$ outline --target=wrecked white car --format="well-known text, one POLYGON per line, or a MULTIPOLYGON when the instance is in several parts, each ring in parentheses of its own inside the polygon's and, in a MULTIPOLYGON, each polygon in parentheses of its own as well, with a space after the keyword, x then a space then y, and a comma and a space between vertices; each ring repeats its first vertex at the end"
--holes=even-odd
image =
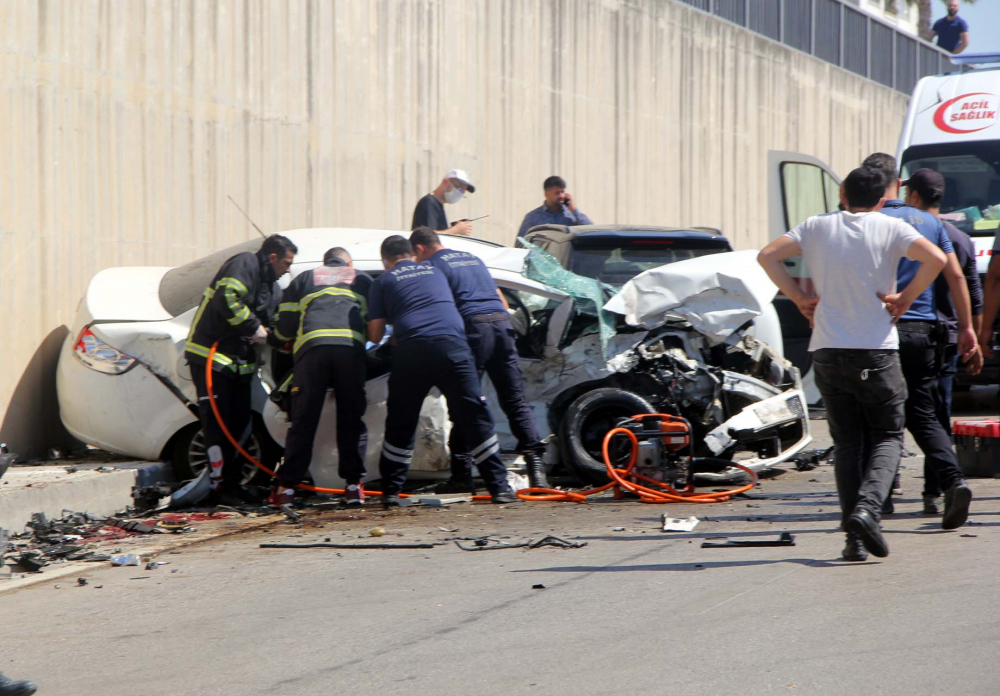
MULTIPOLYGON (((768 289, 739 287, 740 252, 711 256, 713 273, 730 266, 734 280, 724 302, 704 290, 720 280, 702 276, 702 290, 653 305, 629 297, 652 298, 644 283, 677 285, 676 279, 705 275, 695 260, 671 265, 668 277, 655 277, 660 268, 636 278, 604 308, 612 293, 594 281, 570 274, 547 255, 466 238, 448 238, 447 245, 480 255, 510 303, 528 401, 534 411, 540 434, 550 437, 546 461, 551 468, 560 462, 586 479, 599 480, 605 475, 599 449, 605 433, 621 418, 643 412, 675 413, 692 421, 698 454, 734 460, 755 470, 793 457, 810 443, 808 417, 795 369, 751 334, 769 319, 758 310, 768 289)), ((177 268, 114 268, 99 273, 90 284, 60 358, 57 379, 62 421, 82 441, 122 454, 143 459, 172 459, 180 479, 197 476, 206 460, 194 403, 194 389, 181 351, 199 298, 223 260, 236 253, 258 248, 260 241, 251 240, 177 268)), ((320 264, 324 250, 332 246, 346 246, 359 269, 378 275, 382 269, 378 251, 382 240, 394 231, 331 229, 286 231, 300 249, 291 276, 320 264)), ((251 450, 272 467, 279 460, 288 425, 286 416, 269 398, 282 357, 268 350, 254 387, 254 435, 251 450)), ((424 402, 411 474, 415 480, 448 476, 447 436, 450 428, 442 398, 434 392, 424 402)), ((390 346, 372 347, 365 419, 369 429, 368 470, 375 479, 384 423, 390 346)), ((315 445, 311 475, 318 486, 339 487, 332 394, 325 407, 315 445)), ((515 444, 488 381, 485 387, 493 408, 502 445, 511 450, 515 444)), ((715 475, 732 477, 736 469, 715 475)))

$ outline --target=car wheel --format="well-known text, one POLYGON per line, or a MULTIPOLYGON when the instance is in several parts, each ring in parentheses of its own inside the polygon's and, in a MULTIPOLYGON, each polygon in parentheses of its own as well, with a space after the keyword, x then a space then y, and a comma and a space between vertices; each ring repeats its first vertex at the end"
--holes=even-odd
MULTIPOLYGON (((603 459, 602 446, 605 435, 623 418, 644 413, 651 413, 655 410, 645 399, 634 393, 615 388, 601 388, 586 393, 572 402, 563 419, 560 428, 560 441, 564 462, 584 481, 591 484, 603 484, 608 482, 607 469, 603 459)), ((629 451, 627 443, 621 443, 620 451, 612 454, 617 463, 626 464, 629 451)))
MULTIPOLYGON (((205 443, 204 433, 200 425, 195 424, 181 432, 175 441, 172 458, 173 468, 178 479, 182 481, 198 478, 208 465, 207 447, 205 443)), ((245 462, 242 469, 241 484, 246 485, 252 482, 261 471, 249 462, 245 462)), ((258 435, 255 431, 251 436, 247 451, 261 462, 262 448, 258 435)))

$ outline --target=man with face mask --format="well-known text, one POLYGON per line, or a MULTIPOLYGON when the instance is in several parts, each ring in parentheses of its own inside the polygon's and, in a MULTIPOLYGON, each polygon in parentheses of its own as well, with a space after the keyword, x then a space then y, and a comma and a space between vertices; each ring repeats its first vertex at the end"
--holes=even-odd
POLYGON ((937 37, 938 46, 956 55, 961 53, 969 46, 969 28, 967 22, 958 16, 959 0, 947 0, 947 16, 939 19, 933 24, 931 38, 937 37))
POLYGON ((435 190, 421 198, 414 210, 411 229, 423 226, 428 227, 435 231, 464 236, 469 236, 472 232, 472 225, 470 221, 464 219, 450 224, 444 209, 444 204, 455 204, 463 197, 466 192, 475 193, 475 187, 470 181, 465 171, 460 169, 450 169, 435 190))

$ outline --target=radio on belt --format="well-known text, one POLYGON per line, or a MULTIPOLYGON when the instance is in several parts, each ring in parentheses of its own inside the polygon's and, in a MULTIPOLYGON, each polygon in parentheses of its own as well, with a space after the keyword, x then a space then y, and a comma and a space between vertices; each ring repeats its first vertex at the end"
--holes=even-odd
POLYGON ((958 461, 966 477, 971 478, 1000 478, 1000 419, 986 419, 984 420, 960 420, 955 422, 952 428, 958 461))

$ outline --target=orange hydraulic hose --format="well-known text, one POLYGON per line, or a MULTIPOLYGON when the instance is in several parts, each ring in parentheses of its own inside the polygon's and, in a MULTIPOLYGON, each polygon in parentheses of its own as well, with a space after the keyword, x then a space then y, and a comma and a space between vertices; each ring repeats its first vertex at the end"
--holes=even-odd
MULTIPOLYGON (((695 494, 693 486, 689 486, 683 491, 678 491, 669 485, 642 475, 632 472, 638 457, 638 439, 632 431, 619 427, 608 432, 603 440, 602 451, 604 460, 611 482, 602 486, 579 492, 560 491, 555 489, 531 488, 520 490, 517 494, 522 500, 535 501, 584 502, 587 496, 593 495, 614 487, 618 491, 623 489, 638 495, 642 503, 660 504, 676 502, 695 503, 707 503, 726 502, 736 495, 753 489, 757 482, 757 476, 751 469, 737 463, 730 464, 744 471, 751 476, 751 482, 729 491, 695 494), (630 439, 632 447, 629 462, 625 470, 612 467, 609 446, 612 439, 618 434, 624 434, 630 439), (657 488, 641 485, 635 481, 640 481, 656 486, 657 488)), ((629 420, 638 420, 647 416, 671 417, 663 414, 639 414, 629 420)))
MULTIPOLYGON (((647 503, 688 502, 695 503, 727 502, 732 496, 752 489, 757 481, 756 474, 747 467, 734 463, 732 465, 745 471, 751 476, 751 482, 734 490, 718 493, 695 494, 692 487, 682 493, 663 483, 632 472, 638 456, 638 440, 632 432, 624 428, 615 428, 605 436, 602 449, 605 463, 612 481, 605 485, 579 492, 562 491, 557 489, 535 488, 522 489, 516 493, 520 499, 530 501, 551 501, 584 502, 587 497, 614 487, 619 490, 623 488, 639 495, 641 501, 647 503), (608 449, 610 441, 617 434, 625 434, 631 439, 632 447, 629 464, 626 469, 617 469, 612 466, 608 449), (657 486, 662 490, 657 490, 629 481, 624 477, 631 477, 657 486)), ((209 351, 205 371, 206 387, 211 409, 224 435, 240 454, 256 467, 274 478, 275 472, 262 464, 247 451, 232 435, 222 418, 214 397, 212 367, 219 343, 215 342, 209 351)), ((300 483, 296 488, 313 492, 338 495, 346 493, 344 489, 317 487, 300 483)), ((491 500, 490 495, 475 495, 472 500, 491 500)), ((382 492, 365 490, 365 495, 382 496, 382 492)), ((663 414, 643 414, 631 417, 636 420, 648 415, 663 416, 663 414)), ((398 497, 410 497, 407 493, 398 497)))

